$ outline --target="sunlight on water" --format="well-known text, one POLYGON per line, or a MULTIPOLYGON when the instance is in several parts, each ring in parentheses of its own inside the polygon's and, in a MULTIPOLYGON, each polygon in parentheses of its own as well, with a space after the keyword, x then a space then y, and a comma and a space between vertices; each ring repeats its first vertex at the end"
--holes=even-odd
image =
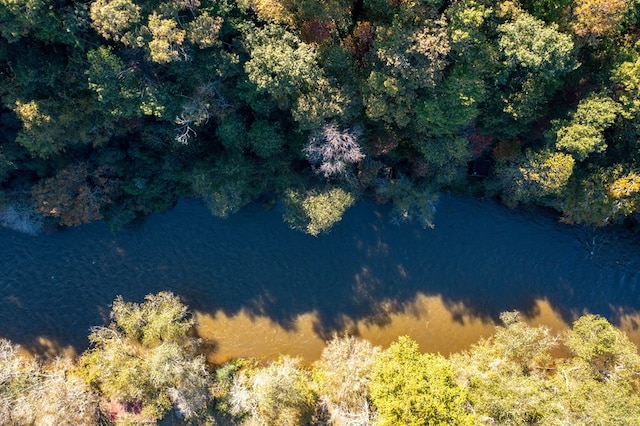
POLYGON ((268 359, 275 359, 281 354, 287 354, 291 356, 298 356, 310 361, 318 359, 324 345, 323 340, 315 333, 313 325, 315 320, 315 314, 307 314, 299 315, 289 331, 266 317, 256 317, 244 311, 230 317, 221 312, 213 316, 200 312, 196 312, 197 330, 200 337, 204 339, 205 345, 214 350, 207 354, 208 361, 216 364, 223 363, 233 358, 242 357, 252 357, 268 359))
MULTIPOLYGON (((317 319, 314 313, 301 314, 288 330, 266 317, 250 315, 245 311, 230 317, 220 312, 214 315, 198 312, 196 316, 198 333, 205 341, 212 352, 207 353, 209 361, 218 364, 236 357, 253 357, 261 359, 275 359, 281 354, 300 357, 309 363, 319 358, 325 343, 314 329, 317 319)), ((375 317, 357 321, 345 321, 348 326, 342 330, 337 330, 338 334, 348 333, 365 339, 376 345, 387 347, 401 335, 407 335, 418 342, 422 351, 446 355, 466 349, 480 339, 492 336, 496 325, 493 321, 480 319, 465 312, 464 306, 447 307, 440 297, 430 297, 420 294, 403 312, 391 313, 380 323, 375 317)), ((524 320, 532 326, 546 326, 554 333, 560 333, 569 327, 545 300, 537 300, 535 316, 524 320)), ((640 342, 640 331, 636 330, 635 343, 640 342)))

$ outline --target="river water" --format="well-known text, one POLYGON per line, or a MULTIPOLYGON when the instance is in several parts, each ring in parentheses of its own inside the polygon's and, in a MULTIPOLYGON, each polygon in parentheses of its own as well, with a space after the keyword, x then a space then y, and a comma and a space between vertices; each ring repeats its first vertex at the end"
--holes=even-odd
POLYGON ((446 195, 439 200, 434 229, 425 229, 413 224, 394 225, 389 221, 388 208, 364 201, 348 211, 330 234, 315 238, 289 229, 282 221, 279 206, 269 210, 255 204, 227 219, 214 218, 199 201, 182 200, 171 211, 153 215, 114 234, 102 222, 31 237, 0 228, 0 335, 42 355, 85 350, 90 327, 107 323, 110 304, 118 294, 128 301, 142 301, 144 295, 168 289, 181 296, 197 316, 199 334, 204 338, 214 363, 238 356, 276 357, 280 352, 304 357, 308 362, 318 357, 324 343, 334 332, 347 332, 367 338, 376 344, 387 345, 404 333, 419 341, 422 350, 447 354, 467 347, 492 331, 501 311, 520 310, 529 322, 561 330, 586 311, 601 314, 626 331, 636 343, 640 343, 640 237, 617 230, 603 230, 564 225, 545 212, 507 209, 496 202, 446 195))

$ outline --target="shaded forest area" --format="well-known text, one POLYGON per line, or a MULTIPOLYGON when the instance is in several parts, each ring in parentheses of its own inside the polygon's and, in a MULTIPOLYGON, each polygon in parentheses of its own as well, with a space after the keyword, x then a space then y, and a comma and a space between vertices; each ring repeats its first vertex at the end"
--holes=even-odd
POLYGON ((640 112, 640 3, 636 0, 525 0, 519 1, 437 0, 177 0, 155 1, 111 0, 0 0, 0 224, 35 233, 45 219, 68 227, 104 218, 116 229, 141 215, 170 208, 180 196, 203 198, 215 216, 228 216, 250 202, 284 200, 284 219, 295 228, 316 235, 329 229, 360 196, 393 203, 394 221, 414 220, 431 227, 436 194, 443 189, 499 197, 507 204, 533 203, 557 209, 567 222, 603 225, 634 218, 640 198, 638 143, 640 112), (470 177, 468 170, 473 159, 492 166, 486 178, 470 177))
POLYGON ((194 319, 175 295, 165 292, 146 296, 144 303, 129 303, 118 297, 113 304, 110 325, 93 328, 90 337, 92 346, 76 359, 59 359, 47 365, 20 353, 18 346, 0 338, 0 423, 25 426, 29 424, 120 425, 151 424, 171 414, 175 424, 214 425, 470 425, 631 425, 640 423, 639 356, 635 345, 602 317, 587 315, 578 318, 568 331, 556 336, 545 328, 525 325, 517 312, 504 312, 493 336, 447 358, 439 354, 420 352, 418 345, 405 335, 384 350, 356 337, 341 336, 328 341, 318 362, 305 366, 298 360, 284 355, 276 360, 237 359, 223 365, 208 366, 202 353, 202 343, 193 332, 194 319))

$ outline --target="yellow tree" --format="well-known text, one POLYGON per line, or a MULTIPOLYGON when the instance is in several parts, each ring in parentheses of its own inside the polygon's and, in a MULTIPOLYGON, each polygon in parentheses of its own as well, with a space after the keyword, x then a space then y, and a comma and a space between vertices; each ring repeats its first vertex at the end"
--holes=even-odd
POLYGON ((603 37, 611 36, 616 33, 631 7, 632 3, 630 0, 575 0, 573 12, 573 30, 575 34, 585 39, 590 43, 595 44, 603 37))
POLYGON ((450 362, 441 355, 419 353, 418 344, 406 336, 402 336, 379 356, 374 364, 370 386, 371 397, 379 416, 377 424, 381 426, 402 425, 412 426, 433 425, 475 425, 475 417, 466 410, 467 392, 456 384, 450 362))
POLYGON ((453 355, 451 361, 458 381, 468 393, 472 408, 484 424, 516 425, 539 424, 550 410, 549 405, 553 397, 545 385, 545 369, 553 366, 549 350, 556 344, 556 340, 545 327, 530 327, 524 323, 517 312, 508 312, 500 315, 504 325, 496 328, 496 334, 475 344, 467 351, 453 355))

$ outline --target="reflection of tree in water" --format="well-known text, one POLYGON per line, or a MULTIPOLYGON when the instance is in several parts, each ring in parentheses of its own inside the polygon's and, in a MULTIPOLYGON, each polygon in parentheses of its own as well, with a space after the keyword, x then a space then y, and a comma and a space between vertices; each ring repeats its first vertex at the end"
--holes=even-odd
POLYGON ((609 265, 616 265, 616 267, 629 271, 640 268, 640 259, 636 250, 620 250, 621 245, 636 246, 640 243, 640 239, 636 236, 631 234, 624 228, 611 225, 607 228, 596 228, 588 226, 578 226, 571 230, 579 242, 584 248, 585 252, 584 259, 592 260, 601 266, 609 265))

